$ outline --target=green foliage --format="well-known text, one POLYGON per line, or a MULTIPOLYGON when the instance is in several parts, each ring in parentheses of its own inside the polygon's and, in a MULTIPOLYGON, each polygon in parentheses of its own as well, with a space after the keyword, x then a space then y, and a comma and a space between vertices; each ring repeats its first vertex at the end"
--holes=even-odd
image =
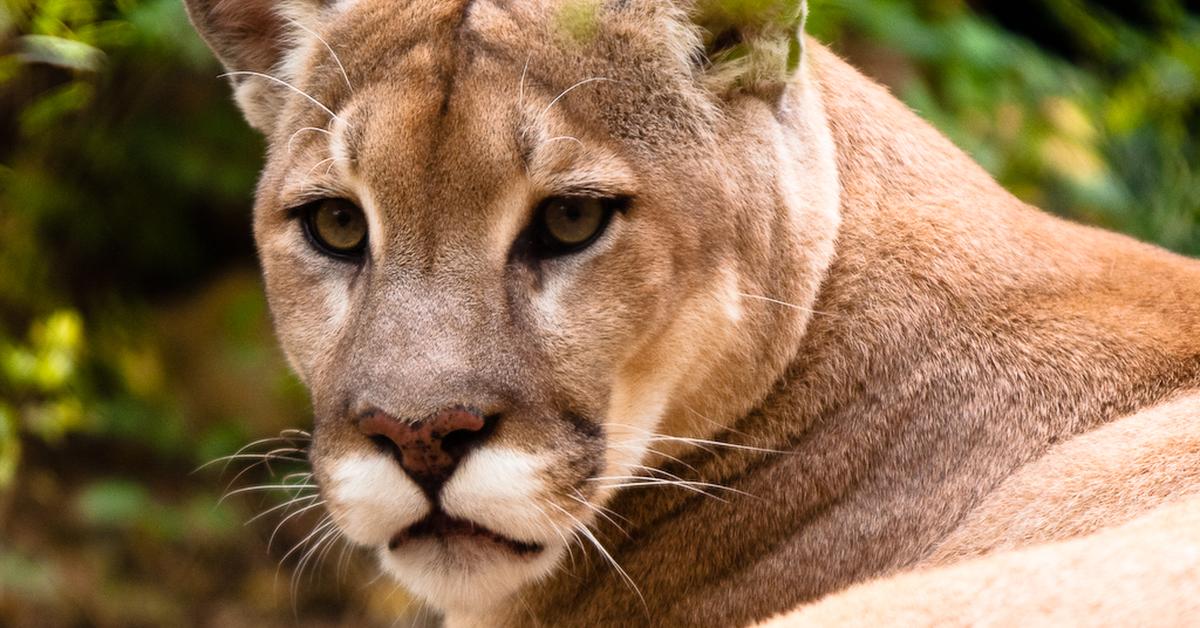
POLYGON ((57 575, 53 570, 41 562, 24 555, 7 551, 0 547, 0 591, 22 596, 28 599, 41 600, 53 599, 55 590, 58 586, 57 575))
MULTIPOLYGON (((144 296, 194 284, 215 271, 209 253, 224 251, 248 258, 245 214, 260 147, 228 102, 223 85, 214 78, 215 67, 188 26, 180 3, 172 0, 119 1, 83 0, 5 0, 3 21, 12 52, 3 61, 9 123, 3 132, 17 141, 0 154, 0 266, 7 269, 0 280, 0 364, 1 412, 13 429, 50 442, 84 429, 146 441, 161 449, 186 448, 184 421, 156 363, 155 332, 147 329, 144 296), (221 246, 196 238, 222 232, 235 245, 221 246), (96 333, 91 347, 85 333, 85 318, 96 333), (8 335, 24 327, 29 330, 27 340, 8 335)), ((12 467, 20 446, 10 439, 0 442, 0 470, 12 467)))
POLYGON ((0 390, 5 394, 0 399, 0 491, 13 481, 21 450, 20 437, 23 431, 50 443, 57 442, 66 434, 82 427, 84 420, 83 411, 77 388, 77 374, 84 342, 81 319, 75 312, 59 311, 33 324, 26 343, 0 345, 0 390))
POLYGON ((1160 27, 1141 30, 1100 8, 1084 9, 1083 3, 1066 0, 1046 0, 1047 10, 1069 31, 1071 43, 1085 50, 1086 59, 1076 64, 980 17, 959 0, 919 3, 906 0, 882 0, 866 3, 843 0, 818 0, 812 9, 813 29, 819 37, 862 52, 885 49, 896 64, 883 72, 896 91, 923 116, 930 119, 1016 193, 1032 203, 1073 218, 1123 231, 1186 253, 1200 254, 1200 114, 1200 19, 1175 0, 1153 3, 1160 27))
MULTIPOLYGON (((262 146, 234 109, 217 66, 191 29, 179 0, 0 0, 0 314, 0 539, 0 624, 178 625, 184 617, 200 617, 203 601, 229 598, 239 579, 270 579, 278 567, 257 541, 260 530, 242 528, 252 509, 269 507, 274 501, 217 501, 222 484, 215 473, 189 471, 258 437, 305 423, 305 399, 276 352, 254 268, 248 211, 262 146)), ((280 617, 289 616, 292 600, 269 589, 234 615, 234 624, 276 606, 280 617)), ((279 534, 289 548, 303 529, 285 526, 279 534)), ((239 482, 264 482, 268 476, 253 468, 239 482)))

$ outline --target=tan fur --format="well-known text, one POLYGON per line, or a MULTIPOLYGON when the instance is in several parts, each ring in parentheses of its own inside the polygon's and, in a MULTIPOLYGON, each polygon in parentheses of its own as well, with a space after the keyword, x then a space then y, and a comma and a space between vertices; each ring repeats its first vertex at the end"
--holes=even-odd
POLYGON ((1037 546, 931 570, 922 570, 858 586, 792 614, 761 624, 762 628, 795 628, 813 626, 1113 626, 1195 626, 1200 610, 1200 498, 1192 497, 1143 515, 1129 523, 1075 539, 1037 546))
POLYGON ((1200 501, 1200 486, 1200 395, 1193 394, 1124 418, 1062 444, 1018 470, 976 506, 953 533, 913 571, 856 586, 762 625, 771 628, 810 626, 923 626, 1000 625, 1188 626, 1200 616, 1200 501))
POLYGON ((1081 536, 1136 518, 1146 511, 1169 503, 1200 489, 1200 396, 1194 394, 1126 417, 1054 447, 1040 458, 1024 466, 993 490, 920 565, 938 565, 1023 546, 1081 536))
MULTIPOLYGON (((276 79, 245 75, 238 101, 271 142, 255 208, 255 228, 277 331, 290 360, 312 393, 316 419, 312 464, 334 520, 353 541, 378 550, 384 566, 458 625, 746 625, 872 578, 995 552, 976 563, 896 580, 895 591, 927 577, 1000 582, 1017 615, 1038 614, 1050 565, 1081 570, 1122 548, 1135 548, 1120 572, 1175 588, 1168 594, 1106 600, 1138 618, 1183 595, 1195 580, 1150 577, 1164 557, 1158 539, 1196 539, 1181 527, 1194 510, 1171 510, 1109 533, 1103 532, 1196 489, 1196 390, 1200 383, 1200 264, 1120 236, 1064 222, 1019 203, 934 129, 814 41, 791 77, 772 83, 761 68, 785 66, 756 57, 741 82, 713 45, 695 3, 459 0, 293 2, 285 20, 255 0, 232 14, 213 10, 229 0, 188 0, 194 21, 232 71, 248 60, 276 79), (373 406, 410 421, 456 403, 503 415, 490 441, 461 472, 447 508, 499 531, 547 546, 537 560, 522 562, 459 548, 387 552, 385 540, 433 507, 353 428, 354 418, 373 406), (592 249, 542 264, 513 257, 513 244, 540 198, 583 189, 635 199, 592 249), (371 228, 369 260, 360 267, 322 257, 306 243, 288 209, 319 196, 347 197, 365 209, 371 228), (704 484, 615 487, 624 476, 675 478, 704 484), (603 553, 589 542, 566 552, 573 533, 593 534, 603 553), (1010 553, 1014 548, 1086 534, 1086 539, 1010 553)), ((738 35, 759 55, 788 50, 786 31, 749 24, 738 35)), ((886 613, 891 589, 884 584, 871 612, 886 613)), ((1079 613, 1107 610, 1080 596, 1079 613)))

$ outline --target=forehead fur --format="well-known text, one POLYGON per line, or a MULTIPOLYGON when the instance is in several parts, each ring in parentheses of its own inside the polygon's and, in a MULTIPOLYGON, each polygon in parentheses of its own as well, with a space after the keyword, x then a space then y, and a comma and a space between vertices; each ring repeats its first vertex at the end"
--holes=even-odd
MULTIPOLYGON (((499 74, 485 91, 494 94, 496 103, 538 93, 549 99, 575 88, 586 92, 586 98, 563 99, 555 105, 600 125, 610 136, 640 145, 668 146, 702 137, 717 117, 713 95, 695 81, 696 59, 702 44, 697 30, 672 3, 621 3, 482 0, 429 0, 398 3, 386 0, 348 0, 294 19, 310 31, 297 33, 301 42, 284 68, 288 77, 308 83, 299 86, 336 112, 365 90, 420 102, 440 116, 449 112, 468 75, 486 65, 499 74)), ((321 113, 302 103, 287 110, 296 117, 277 128, 279 132, 318 120, 321 113)))

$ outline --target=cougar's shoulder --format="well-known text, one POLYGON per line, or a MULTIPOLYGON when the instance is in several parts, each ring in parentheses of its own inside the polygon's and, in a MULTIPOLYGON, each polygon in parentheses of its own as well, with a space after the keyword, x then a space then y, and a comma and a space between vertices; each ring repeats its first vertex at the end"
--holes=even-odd
POLYGON ((938 568, 919 570, 859 585, 790 614, 759 624, 764 628, 897 625, 928 626, 993 624, 1033 625, 1192 626, 1200 610, 1200 497, 1188 496, 1141 515, 1131 521, 1076 538, 1010 550, 938 568))
POLYGON ((1016 471, 989 494, 920 566, 939 565, 1029 545, 1055 541, 1091 534, 1109 526, 1120 525, 1158 507, 1200 490, 1200 393, 1191 392, 1128 416, 1058 445, 1016 471))

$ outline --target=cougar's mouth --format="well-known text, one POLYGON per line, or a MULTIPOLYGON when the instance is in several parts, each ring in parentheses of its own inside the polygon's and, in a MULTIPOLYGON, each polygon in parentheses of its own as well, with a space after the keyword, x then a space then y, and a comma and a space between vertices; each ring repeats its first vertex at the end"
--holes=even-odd
POLYGON ((393 536, 388 544, 388 549, 394 551, 410 541, 427 538, 440 540, 459 539, 469 541, 485 542, 497 545, 519 556, 535 556, 544 550, 541 544, 521 541, 507 537, 471 521, 452 517, 440 510, 436 510, 421 520, 393 536))

